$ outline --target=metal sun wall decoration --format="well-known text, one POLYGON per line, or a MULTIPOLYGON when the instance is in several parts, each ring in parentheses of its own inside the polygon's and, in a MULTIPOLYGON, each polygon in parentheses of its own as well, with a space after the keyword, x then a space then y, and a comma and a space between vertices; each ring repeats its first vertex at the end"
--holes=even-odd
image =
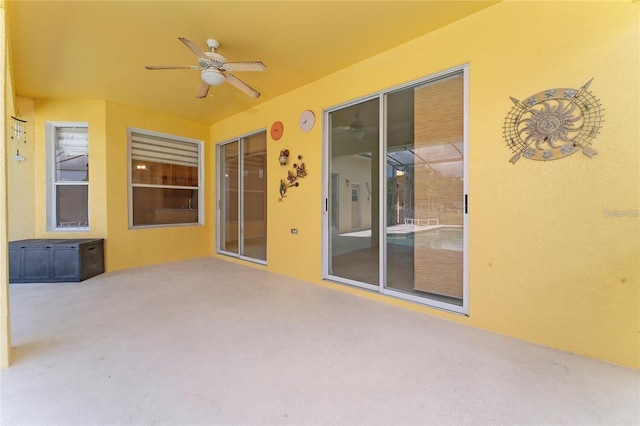
MULTIPOLYGON (((298 187, 299 185, 298 179, 306 177, 307 174, 305 164, 301 162, 299 163, 293 163, 293 171, 288 169, 288 173, 286 179, 281 179, 280 184, 279 190, 280 196, 278 199, 279 202, 283 202, 283 200, 286 195, 288 188, 294 187, 298 187)), ((282 158, 284 151, 286 151, 285 159, 289 156, 288 150, 282 150, 279 159, 280 165, 286 165, 286 161, 283 162, 282 158)), ((302 161, 302 155, 297 156, 298 161, 302 161)))
POLYGON ((565 88, 550 89, 535 94, 523 101, 510 97, 514 105, 505 118, 503 129, 504 138, 508 146, 515 154, 509 161, 514 164, 523 156, 528 159, 545 161, 563 158, 580 150, 591 158, 598 152, 589 146, 598 133, 603 121, 603 111, 599 100, 588 90, 593 78, 579 89, 565 88))

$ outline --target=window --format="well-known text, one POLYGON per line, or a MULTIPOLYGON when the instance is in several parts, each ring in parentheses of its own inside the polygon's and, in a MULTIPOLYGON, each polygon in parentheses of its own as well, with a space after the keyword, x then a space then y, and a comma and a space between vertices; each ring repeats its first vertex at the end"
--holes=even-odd
POLYGON ((47 156, 47 229, 51 231, 59 231, 88 230, 89 226, 89 163, 88 140, 88 123, 56 123, 50 122, 46 124, 47 156))
POLYGON ((128 129, 130 177, 129 196, 129 227, 162 226, 184 224, 202 224, 203 213, 202 156, 202 142, 185 138, 135 129, 128 129))

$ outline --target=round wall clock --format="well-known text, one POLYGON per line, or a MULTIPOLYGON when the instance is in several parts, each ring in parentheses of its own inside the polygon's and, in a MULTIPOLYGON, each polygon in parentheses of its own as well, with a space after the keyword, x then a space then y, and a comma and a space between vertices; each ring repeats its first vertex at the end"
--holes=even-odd
POLYGON ((272 124, 270 131, 270 134, 272 139, 277 141, 278 140, 282 137, 284 129, 283 123, 281 121, 277 121, 272 124))
POLYGON ((588 91, 591 80, 579 89, 569 88, 559 88, 549 89, 532 95, 523 101, 511 98, 514 105, 505 118, 503 132, 506 143, 515 154, 510 161, 514 164, 522 156, 529 159, 546 161, 563 158, 580 150, 589 157, 596 155, 597 151, 590 147, 591 142, 599 132, 603 118, 600 101, 588 91))
POLYGON ((315 123, 315 116, 312 110, 305 110, 301 115, 299 121, 299 125, 300 129, 304 132, 309 132, 313 127, 315 123))

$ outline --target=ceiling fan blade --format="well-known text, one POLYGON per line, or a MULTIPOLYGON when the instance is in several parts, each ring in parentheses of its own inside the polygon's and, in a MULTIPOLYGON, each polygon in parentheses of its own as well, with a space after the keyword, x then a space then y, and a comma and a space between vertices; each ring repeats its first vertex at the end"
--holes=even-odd
POLYGON ((260 61, 246 61, 242 62, 226 62, 224 68, 229 71, 266 71, 267 69, 264 63, 260 61))
POLYGON ((228 83, 232 84, 234 86, 245 93, 249 96, 253 98, 258 98, 261 94, 241 80, 231 74, 227 73, 224 75, 228 83))
POLYGON ((196 94, 196 98, 204 98, 207 96, 210 86, 209 84, 203 81, 201 81, 201 83, 198 89, 196 94))
POLYGON ((199 68, 198 66, 186 65, 168 66, 164 66, 160 65, 162 66, 146 66, 144 67, 148 70, 157 70, 178 69, 187 69, 198 70, 199 68))
POLYGON ((189 40, 185 38, 179 36, 179 40, 187 46, 192 52, 196 54, 199 58, 207 60, 209 59, 206 55, 196 44, 189 40))

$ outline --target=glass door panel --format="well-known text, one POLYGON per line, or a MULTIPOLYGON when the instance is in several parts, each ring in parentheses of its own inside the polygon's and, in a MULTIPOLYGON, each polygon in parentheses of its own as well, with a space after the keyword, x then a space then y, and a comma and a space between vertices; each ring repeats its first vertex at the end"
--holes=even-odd
POLYGON ((251 258, 266 261, 267 249, 266 236, 267 232, 266 183, 267 179, 266 142, 266 133, 262 132, 242 139, 243 145, 243 165, 242 192, 243 196, 242 205, 243 217, 242 236, 243 242, 241 254, 251 258))
POLYGON ((463 268, 464 128, 464 109, 463 78, 460 73, 386 95, 386 179, 387 189, 386 212, 387 221, 386 236, 386 288, 461 306, 463 302, 463 268))
POLYGON ((330 162, 328 176, 332 177, 329 183, 329 224, 328 228, 329 256, 328 274, 338 279, 345 279, 373 285, 379 285, 379 183, 379 99, 373 99, 329 113, 330 132, 329 153, 330 162))
POLYGON ((239 175, 239 141, 234 141, 221 146, 219 151, 220 155, 219 174, 218 178, 220 187, 219 208, 219 248, 221 251, 239 254, 239 211, 238 207, 239 203, 238 193, 239 175))

